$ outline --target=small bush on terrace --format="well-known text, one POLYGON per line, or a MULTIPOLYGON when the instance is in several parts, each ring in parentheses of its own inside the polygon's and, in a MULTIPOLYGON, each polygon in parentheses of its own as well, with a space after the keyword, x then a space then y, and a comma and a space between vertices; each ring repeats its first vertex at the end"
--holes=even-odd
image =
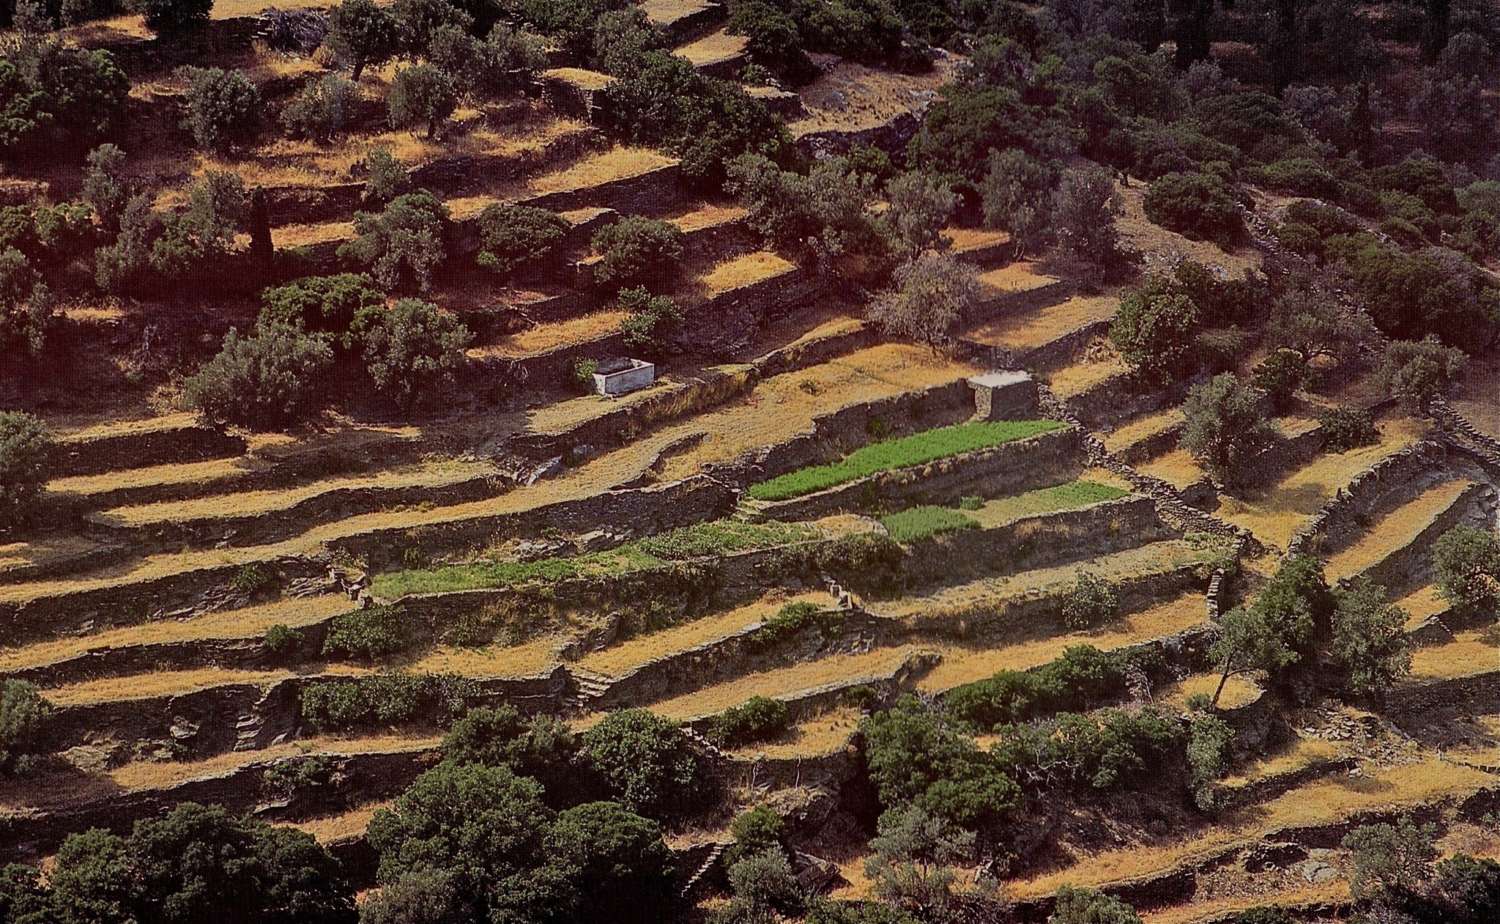
POLYGON ((403 414, 409 414, 423 396, 438 394, 444 385, 452 382, 465 360, 464 350, 472 335, 456 316, 420 299, 408 298, 399 300, 389 308, 364 309, 355 319, 349 335, 359 344, 367 372, 377 391, 395 404, 403 414))
POLYGON ((1393 341, 1386 348, 1379 371, 1379 382, 1387 392, 1411 406, 1420 407, 1441 394, 1462 372, 1466 364, 1466 357, 1460 350, 1444 345, 1432 336, 1422 341, 1393 341))
POLYGON ((430 287, 433 273, 446 257, 445 237, 449 216, 446 206, 430 192, 421 190, 399 196, 389 202, 380 213, 356 212, 353 227, 358 238, 339 247, 338 256, 342 259, 350 259, 369 267, 373 278, 386 290, 409 288, 425 291, 430 287))
POLYGON ((1244 227, 1234 188, 1219 176, 1207 173, 1169 173, 1154 181, 1147 191, 1144 201, 1145 214, 1154 223, 1194 238, 1203 238, 1224 242, 1234 239, 1244 227))
POLYGON ((212 68, 185 67, 180 72, 188 82, 184 127, 189 130, 198 146, 209 151, 224 152, 241 146, 252 140, 259 129, 262 104, 259 90, 242 72, 212 68))
POLYGON ((333 657, 349 657, 369 661, 380 660, 405 651, 415 644, 419 635, 418 628, 404 608, 398 605, 366 607, 336 616, 331 622, 323 648, 323 654, 333 657))
POLYGON ((1480 612, 1500 604, 1500 533, 1470 526, 1458 526, 1443 534, 1433 546, 1433 563, 1440 592, 1453 606, 1480 612))
POLYGON ((0 510, 8 521, 26 519, 39 495, 49 473, 47 463, 52 447, 52 440, 46 428, 39 419, 27 413, 15 411, 0 411, 0 510))
POLYGON ((707 736, 721 747, 736 748, 772 739, 785 732, 789 725, 790 717, 788 706, 783 702, 762 696, 753 696, 748 700, 721 713, 711 721, 707 736))
POLYGON ((670 289, 675 280, 684 249, 684 235, 680 229, 664 221, 633 214, 599 230, 592 239, 592 246, 601 256, 593 268, 594 283, 602 289, 612 291, 636 287, 645 287, 658 292, 670 289))
POLYGON ((304 687, 301 694, 301 711, 303 719, 313 728, 324 732, 341 731, 405 724, 425 719, 445 724, 464 712, 467 702, 475 698, 479 688, 474 681, 459 677, 429 674, 386 673, 353 680, 319 681, 304 687))
POLYGON ((978 522, 960 511, 938 506, 920 506, 882 517, 881 522, 892 539, 905 544, 943 533, 978 527, 978 522))
POLYGON ((372 0, 343 0, 329 13, 329 28, 324 43, 340 64, 351 68, 351 79, 357 82, 366 66, 379 65, 390 58, 397 46, 397 30, 394 18, 386 8, 372 0))
POLYGON ((1236 484, 1246 473, 1244 463, 1275 442, 1276 432, 1262 406, 1262 396, 1230 373, 1223 373, 1192 389, 1184 406, 1185 422, 1181 439, 1182 446, 1218 480, 1227 485, 1236 484))
POLYGON ((506 767, 518 774, 541 780, 550 785, 570 777, 579 752, 579 741, 566 724, 551 716, 522 717, 512 705, 503 704, 499 706, 472 709, 455 723, 443 739, 442 752, 445 760, 459 764, 477 764, 506 767))
POLYGON ((454 79, 432 64, 420 63, 403 69, 396 74, 387 97, 388 119, 391 128, 422 128, 427 139, 437 138, 447 119, 457 107, 458 93, 454 79))
POLYGON ((146 26, 157 33, 168 34, 184 32, 201 26, 209 20, 214 0, 130 0, 129 7, 143 14, 146 26))
POLYGON ((1106 580, 1084 571, 1061 600, 1060 611, 1063 622, 1070 630, 1079 631, 1095 628, 1114 618, 1119 611, 1119 601, 1114 589, 1106 580))
POLYGON ((1088 645, 1070 646, 1059 659, 1026 671, 1004 670, 989 678, 957 688, 947 696, 944 705, 951 716, 982 730, 1030 721, 1063 709, 1085 710, 1120 696, 1126 692, 1126 659, 1117 652, 1105 652, 1088 645))
POLYGON ((686 526, 655 536, 644 538, 635 543, 640 551, 666 561, 680 561, 808 541, 821 535, 808 524, 776 522, 752 523, 729 520, 718 520, 686 526))
POLYGON ((51 708, 32 683, 19 680, 7 679, 0 683, 0 776, 9 774, 18 768, 23 757, 37 748, 40 743, 42 729, 51 708))
POLYGON ((509 204, 493 204, 484 208, 479 217, 480 248, 476 261, 480 266, 502 275, 509 275, 527 265, 546 265, 571 228, 568 222, 556 213, 540 208, 509 204))
POLYGON ((214 424, 235 424, 255 428, 280 428, 296 423, 317 407, 322 394, 322 383, 334 360, 327 336, 308 333, 285 325, 271 325, 257 329, 251 336, 242 336, 233 328, 226 334, 220 352, 183 383, 186 402, 214 424))
POLYGON ((785 605, 775 614, 764 622, 762 626, 748 637, 747 645, 750 649, 762 651, 773 647, 810 628, 814 628, 821 634, 826 636, 837 632, 843 622, 843 615, 841 611, 823 609, 812 603, 803 601, 785 605))
POLYGON ((330 276, 305 277, 285 285, 267 288, 261 293, 261 308, 257 321, 258 326, 288 325, 312 332, 319 332, 342 336, 348 332, 355 319, 363 311, 384 306, 384 297, 364 274, 339 274, 330 276))
POLYGON ((1323 452, 1345 452, 1356 447, 1373 444, 1379 440, 1379 432, 1369 411, 1358 408, 1338 407, 1319 414, 1319 425, 1324 435, 1323 452))
POLYGON ((963 318, 973 311, 983 295, 976 271, 949 254, 929 250, 897 270, 893 287, 879 294, 870 305, 868 316, 889 333, 914 340, 937 350, 951 343, 954 330, 963 318))
POLYGON ((280 117, 282 125, 291 137, 309 139, 324 145, 343 132, 352 119, 359 99, 357 86, 351 81, 336 75, 328 75, 318 80, 305 84, 283 109, 280 117))
POLYGON ((629 313, 622 325, 623 338, 627 347, 654 357, 668 353, 671 342, 684 320, 684 313, 674 300, 666 296, 653 296, 644 286, 621 290, 617 303, 620 309, 629 313))
POLYGON ((1141 924, 1141 919, 1131 906, 1118 899, 1092 889, 1063 886, 1058 893, 1053 914, 1049 918, 1049 924, 1141 924))
POLYGON ((650 817, 681 817, 706 801, 712 790, 703 765, 688 739, 676 724, 644 709, 628 709, 614 712, 582 735, 583 751, 616 799, 631 810, 650 817))
POLYGON ((751 486, 748 494, 758 500, 780 500, 816 492, 883 471, 923 464, 942 458, 996 446, 1059 429, 1062 425, 1056 421, 1023 421, 973 422, 939 428, 862 447, 838 462, 798 470, 751 486))

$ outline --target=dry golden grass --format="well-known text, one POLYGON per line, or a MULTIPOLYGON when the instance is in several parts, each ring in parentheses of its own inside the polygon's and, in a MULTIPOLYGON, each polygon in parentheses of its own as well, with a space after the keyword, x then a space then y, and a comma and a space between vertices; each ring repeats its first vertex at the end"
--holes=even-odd
POLYGON ((691 43, 681 46, 675 50, 676 54, 686 59, 696 67, 705 67, 728 61, 744 55, 748 44, 748 39, 741 35, 730 35, 726 31, 720 30, 691 43))
POLYGON ((327 594, 315 597, 293 598, 245 608, 211 613, 186 619, 159 620, 84 636, 56 640, 0 651, 0 672, 47 664, 100 649, 212 639, 259 638, 273 625, 284 624, 292 628, 313 623, 351 609, 354 605, 343 594, 327 594))
POLYGON ((1185 418, 1181 406, 1175 406, 1137 418, 1118 428, 1105 437, 1104 442, 1107 449, 1112 452, 1117 452, 1165 432, 1181 424, 1185 418))
POLYGON ((1235 788, 1284 774, 1297 771, 1343 754, 1346 747, 1338 743, 1316 738, 1299 738, 1292 745, 1271 756, 1254 762, 1226 777, 1221 782, 1228 787, 1235 788))
POLYGON ((1385 515, 1374 527, 1366 531, 1355 543, 1335 554, 1328 560, 1325 570, 1330 581, 1356 575, 1413 542, 1435 517, 1450 508, 1473 483, 1465 479, 1456 479, 1430 487, 1411 500, 1385 515))
POLYGON ((1447 679, 1500 670, 1500 634, 1493 628, 1456 633, 1453 641, 1441 645, 1418 648, 1413 652, 1412 677, 1420 679, 1447 679))
POLYGON ((616 78, 611 75, 596 71, 573 67, 561 67, 544 70, 541 77, 559 80, 584 90, 597 92, 605 89, 615 82, 616 78))
POLYGON ((1318 455, 1308 464, 1288 474, 1269 488, 1240 498, 1223 496, 1217 514, 1230 522, 1248 529, 1261 541, 1284 548, 1292 536, 1345 485, 1356 475, 1380 460, 1412 444, 1424 435, 1428 425, 1410 418, 1400 418, 1380 423, 1380 442, 1341 453, 1318 455))
POLYGON ((707 0, 643 0, 639 6, 650 22, 659 27, 665 27, 680 19, 706 9, 713 5, 707 0))
MULTIPOLYGON (((295 676, 293 672, 283 670, 275 671, 230 670, 219 668, 205 668, 191 670, 158 672, 82 682, 48 689, 45 694, 47 699, 60 707, 183 694, 215 686, 235 684, 254 684, 264 686, 295 676)), ((353 677, 370 672, 350 665, 330 665, 322 673, 353 677)))
MULTIPOLYGON (((1187 677, 1161 692, 1160 698, 1164 701, 1180 707, 1185 707, 1187 700, 1197 693, 1212 697, 1219 684, 1220 676, 1216 673, 1199 673, 1187 677)), ((1255 702, 1263 693, 1262 687, 1251 678, 1243 675, 1230 676, 1225 685, 1218 704, 1219 708, 1234 709, 1255 702)))
POLYGON ((1128 576, 1162 572, 1195 562, 1206 561, 1210 553, 1180 541, 1163 541, 1149 544, 1092 559, 1085 565, 1074 563, 974 581, 942 588, 929 594, 876 604, 872 608, 882 616, 914 620, 919 624, 924 619, 937 619, 949 614, 963 614, 989 607, 998 608, 1019 597, 1056 592, 1073 585, 1082 569, 1106 580, 1118 580, 1128 576))
POLYGON ((951 227, 942 231, 942 236, 948 243, 952 251, 958 254, 1011 242, 1011 237, 1006 231, 984 228, 951 227))
POLYGON ((1222 824, 1189 838, 1164 844, 1105 851, 1085 856, 1066 868, 1007 884, 1015 898, 1050 894, 1065 884, 1090 887, 1161 873, 1227 848, 1257 844, 1265 833, 1285 827, 1331 823, 1363 811, 1417 806, 1441 799, 1461 797, 1493 783, 1493 776, 1431 758, 1416 763, 1387 767, 1370 767, 1359 777, 1344 776, 1311 782, 1258 806, 1245 809, 1222 824))
POLYGON ((109 772, 109 779, 127 791, 165 786, 206 775, 225 772, 244 765, 312 754, 347 755, 382 752, 409 752, 436 748, 442 740, 440 736, 415 737, 408 735, 387 734, 346 738, 313 737, 256 750, 224 753, 200 761, 184 762, 165 762, 141 761, 127 764, 109 772))
POLYGON ((806 602, 825 607, 831 602, 825 593, 807 593, 792 595, 781 592, 774 592, 753 603, 728 611, 690 620, 680 624, 638 636, 585 655, 576 663, 583 669, 611 676, 622 675, 654 659, 722 639, 772 616, 783 606, 797 602, 806 602))
POLYGON ((0 544, 0 575, 20 569, 38 566, 57 566, 82 563, 106 547, 95 541, 81 536, 51 536, 0 544))
POLYGON ((743 677, 654 703, 649 706, 652 711, 667 718, 685 720, 715 714, 756 696, 785 697, 833 683, 852 685, 877 680, 890 675, 907 657, 922 646, 907 645, 861 653, 836 655, 743 677))
POLYGON ((171 463, 155 466, 117 470, 95 475, 64 477, 47 483, 48 492, 85 496, 117 490, 194 483, 224 479, 265 467, 244 456, 185 463, 171 463))
POLYGON ((289 10, 297 10, 308 9, 313 10, 328 9, 338 5, 338 0, 215 0, 211 15, 212 19, 225 19, 255 16, 268 9, 289 10))
POLYGON ((742 206, 733 204, 705 203, 674 215, 668 216, 666 220, 684 232, 691 232, 733 223, 742 219, 748 214, 748 210, 742 206))
POLYGON ((1349 884, 1340 878, 1329 882, 1277 889, 1250 896, 1227 896, 1207 900, 1195 899, 1189 904, 1144 913, 1140 916, 1145 924, 1193 924, 1214 920, 1222 920, 1227 915, 1263 905, 1294 905, 1308 903, 1346 903, 1350 898, 1349 884))
POLYGON ((1058 303, 1027 313, 1008 313, 980 325, 964 333, 963 337, 982 343, 1015 350, 1029 350, 1045 345, 1068 333, 1093 322, 1112 317, 1118 308, 1118 299, 1111 296, 1074 296, 1058 303))
POLYGON ((585 157, 564 168, 545 173, 524 184, 524 193, 537 195, 583 189, 615 180, 634 177, 675 164, 675 159, 648 148, 617 146, 607 151, 585 157))
POLYGON ((389 489, 424 487, 440 488, 494 472, 489 462, 471 462, 450 460, 400 467, 370 474, 323 479, 289 488, 236 492, 186 500, 114 508, 96 515, 100 521, 125 526, 138 526, 175 521, 246 516, 274 513, 315 497, 340 490, 389 489))
POLYGON ((793 272, 796 268, 795 264, 770 251, 757 251, 752 253, 737 255, 716 265, 694 282, 709 296, 717 295, 793 272))
POLYGON ((991 297, 1032 291, 1058 282, 1057 278, 1040 272, 1034 262, 1027 260, 1022 260, 980 273, 978 278, 982 287, 988 290, 991 297))
POLYGON ((1470 358, 1464 377, 1449 402, 1476 427, 1496 439, 1500 439, 1500 387, 1500 359, 1493 356, 1475 356, 1470 358))
POLYGON ((1446 613, 1452 605, 1442 596, 1436 585, 1429 584, 1414 590, 1395 602, 1406 611, 1409 617, 1407 624, 1408 629, 1414 628, 1429 617, 1446 613))
POLYGON ((824 69, 818 78, 798 91, 805 108, 805 115, 790 124, 794 136, 823 131, 855 131, 877 127, 915 108, 922 93, 936 89, 951 79, 959 60, 955 57, 941 58, 931 72, 911 75, 872 68, 847 60, 825 57, 820 62, 824 69))
POLYGON ((1081 394, 1105 381, 1128 373, 1128 366, 1112 352, 1096 358, 1085 358, 1045 374, 1045 378, 1052 389, 1059 397, 1070 398, 1081 394))
POLYGON ((339 814, 319 817, 296 823, 289 826, 313 835, 321 844, 328 844, 364 835, 372 818, 376 812, 393 804, 393 800, 388 800, 366 804, 339 814))
POLYGON ((775 740, 732 751, 735 756, 748 759, 759 757, 778 759, 813 758, 839 751, 848 745, 860 722, 863 714, 859 709, 843 707, 823 713, 792 726, 787 734, 775 740))
POLYGON ((470 357, 501 356, 515 357, 539 354, 563 347, 579 344, 610 335, 618 331, 629 313, 625 311, 606 311, 598 311, 556 322, 541 324, 518 333, 499 338, 496 342, 468 350, 470 357))
POLYGON ((1162 480, 1180 490, 1207 479, 1208 475, 1187 451, 1179 448, 1171 451, 1155 458, 1136 468, 1142 473, 1162 480))
POLYGON ((532 432, 543 433, 560 433, 598 417, 644 401, 657 399, 662 392, 683 386, 667 375, 659 375, 654 384, 622 396, 614 397, 592 394, 564 400, 540 406, 527 412, 527 429, 532 432))
POLYGON ((942 661, 919 681, 918 689, 935 694, 990 677, 1002 670, 1025 670, 1056 660, 1069 646, 1088 645, 1104 650, 1112 650, 1179 633, 1202 623, 1206 618, 1206 599, 1202 594, 1190 593, 1140 612, 1131 614, 1101 629, 1085 632, 1077 632, 1000 647, 945 645, 936 646, 943 656, 942 661))
POLYGON ((423 655, 407 666, 410 671, 429 673, 446 673, 478 678, 527 677, 543 673, 558 664, 557 649, 566 639, 556 636, 542 636, 517 645, 505 646, 493 645, 476 648, 464 648, 453 646, 441 646, 423 655))
POLYGON ((93 422, 77 427, 54 426, 54 436, 59 443, 70 444, 102 438, 160 432, 196 427, 198 423, 197 415, 188 411, 149 417, 93 422))

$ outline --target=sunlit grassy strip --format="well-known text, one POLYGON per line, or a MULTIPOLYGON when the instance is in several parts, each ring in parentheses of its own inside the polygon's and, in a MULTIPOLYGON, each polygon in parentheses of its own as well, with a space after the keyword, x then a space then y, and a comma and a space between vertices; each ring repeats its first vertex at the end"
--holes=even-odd
POLYGON ((862 447, 838 462, 801 469, 751 486, 748 493, 755 499, 771 501, 806 495, 855 480, 879 472, 917 465, 963 453, 992 447, 1059 429, 1064 425, 1059 421, 1026 421, 973 422, 938 428, 862 447))
POLYGON ((881 521, 892 538, 901 543, 908 543, 938 534, 978 527, 978 522, 963 512, 955 509, 935 506, 919 506, 883 517, 881 521))
POLYGON ((993 526, 1011 522, 1024 517, 1077 509, 1126 497, 1130 492, 1119 487, 1087 480, 1077 481, 1034 490, 988 502, 972 513, 982 526, 993 526))
POLYGON ((372 582, 372 594, 390 599, 408 594, 444 592, 502 587, 526 583, 544 583, 575 578, 608 576, 665 565, 673 561, 766 548, 814 539, 821 535, 812 525, 772 522, 755 524, 726 520, 693 525, 629 543, 610 550, 569 557, 555 557, 526 562, 487 560, 430 569, 408 569, 377 575, 372 582))

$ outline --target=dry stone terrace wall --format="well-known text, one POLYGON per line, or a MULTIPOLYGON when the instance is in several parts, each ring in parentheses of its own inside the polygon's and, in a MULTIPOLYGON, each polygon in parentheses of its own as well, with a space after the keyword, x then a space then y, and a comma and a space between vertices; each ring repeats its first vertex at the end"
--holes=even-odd
POLYGON ((1081 473, 1079 431, 1070 427, 986 449, 944 458, 919 466, 876 473, 833 488, 800 497, 760 503, 758 513, 773 519, 804 520, 837 513, 890 505, 948 504, 969 493, 995 497, 1070 482, 1081 473))
POLYGON ((184 421, 181 425, 137 430, 123 429, 118 433, 61 437, 55 441, 47 466, 48 478, 101 474, 116 469, 124 462, 133 467, 199 461, 237 455, 245 452, 246 444, 241 437, 190 421, 184 421))
POLYGON ((1493 486, 1482 483, 1476 483, 1466 488, 1458 498, 1423 528, 1414 539, 1364 570, 1360 575, 1388 588, 1412 586, 1425 578, 1431 571, 1430 557, 1432 545, 1443 533, 1465 521, 1479 517, 1478 505, 1486 505, 1493 510, 1496 493, 1493 486))
MULTIPOLYGON (((181 611, 218 609, 241 565, 226 564, 153 579, 78 590, 18 602, 0 603, 0 645, 15 645, 73 634, 84 634, 108 627, 134 625, 177 615, 181 611)), ((274 584, 282 586, 294 581, 325 576, 328 565, 315 559, 301 556, 278 558, 258 564, 274 584)))

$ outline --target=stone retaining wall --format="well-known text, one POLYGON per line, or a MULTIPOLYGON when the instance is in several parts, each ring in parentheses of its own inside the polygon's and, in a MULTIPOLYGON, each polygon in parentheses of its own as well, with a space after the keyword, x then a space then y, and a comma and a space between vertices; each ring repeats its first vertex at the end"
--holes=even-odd
POLYGON ((179 426, 158 429, 126 430, 112 434, 81 438, 64 436, 54 443, 47 462, 48 476, 52 478, 106 473, 117 469, 134 468, 173 463, 186 463, 239 455, 245 451, 247 445, 242 438, 201 424, 185 423, 179 426))
POLYGON ((1433 544, 1441 535, 1474 515, 1476 505, 1487 501, 1493 505, 1496 490, 1488 484, 1476 483, 1466 488, 1452 504, 1432 519, 1413 540, 1362 571, 1360 575, 1388 588, 1410 587, 1422 583, 1431 571, 1430 553, 1433 544))
POLYGON ((1391 492, 1409 486, 1413 480, 1443 465, 1447 455, 1443 446, 1435 441, 1424 440, 1389 455, 1357 474, 1294 535, 1288 545, 1288 554, 1320 553, 1339 546, 1364 529, 1364 522, 1391 492))
POLYGON ((758 512, 765 517, 784 520, 807 520, 836 513, 924 503, 949 504, 966 495, 996 497, 1069 482, 1081 474, 1079 431, 1068 428, 907 468, 878 472, 848 483, 803 496, 759 503, 758 512))

